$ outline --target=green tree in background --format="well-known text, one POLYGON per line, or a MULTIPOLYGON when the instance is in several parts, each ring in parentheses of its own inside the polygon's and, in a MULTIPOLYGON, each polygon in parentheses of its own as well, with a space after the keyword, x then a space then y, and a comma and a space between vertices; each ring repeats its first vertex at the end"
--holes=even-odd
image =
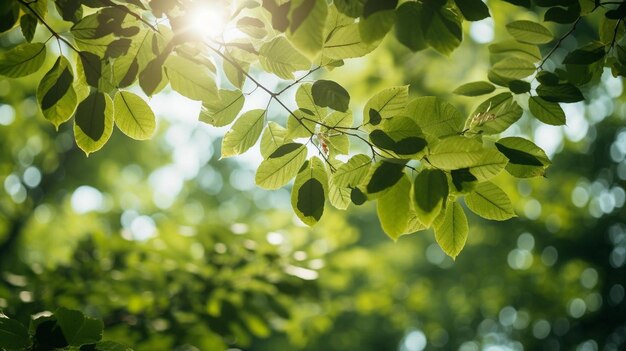
MULTIPOLYGON (((624 3, 592 1, 377 1, 47 1, 8 1, 0 5, 1 28, 0 85, 0 172, 5 194, 0 199, 0 310, 31 329, 32 348, 46 349, 41 325, 62 330, 58 347, 75 348, 104 338, 139 350, 300 349, 308 350, 541 349, 619 350, 626 341, 624 301, 626 234, 623 216, 626 144, 622 100, 624 3), (66 327, 66 319, 90 321, 74 310, 102 320, 99 338, 79 338, 66 327), (435 233, 388 240, 382 232, 394 239, 430 227, 435 233), (210 127, 191 122, 186 105, 210 127)), ((10 335, 12 323, 0 318, 0 338, 10 335)), ((108 340, 93 349, 113 349, 108 340)))

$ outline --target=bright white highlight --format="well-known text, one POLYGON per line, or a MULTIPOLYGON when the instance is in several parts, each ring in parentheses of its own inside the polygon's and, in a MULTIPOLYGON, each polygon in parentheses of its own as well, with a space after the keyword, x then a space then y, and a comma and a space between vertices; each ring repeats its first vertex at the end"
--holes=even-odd
POLYGON ((192 10, 190 17, 190 29, 206 38, 217 38, 221 36, 224 31, 227 24, 224 17, 224 13, 223 9, 216 6, 212 6, 208 7, 200 7, 192 10))

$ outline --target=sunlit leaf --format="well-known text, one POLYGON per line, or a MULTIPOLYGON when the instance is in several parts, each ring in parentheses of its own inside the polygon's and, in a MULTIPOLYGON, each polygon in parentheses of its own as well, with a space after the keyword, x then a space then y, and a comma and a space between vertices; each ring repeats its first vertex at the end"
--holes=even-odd
POLYGON ((296 176, 298 172, 306 160, 307 150, 304 145, 295 143, 289 143, 281 146, 265 160, 262 162, 256 172, 255 181, 257 185, 265 189, 277 189, 287 184, 292 178, 296 176))
POLYGON ((26 76, 35 73, 41 68, 46 56, 46 46, 42 43, 24 43, 12 49, 2 53, 0 53, 0 74, 12 78, 16 78, 26 76))
POLYGON ((37 98, 44 117, 52 123, 57 128, 64 122, 70 119, 77 105, 77 97, 73 85, 74 78, 72 69, 68 60, 64 57, 60 56, 55 63, 51 70, 46 73, 40 82, 37 91, 37 98))
POLYGON ((254 145, 261 135, 265 123, 266 111, 261 109, 252 110, 245 113, 235 121, 231 128, 225 135, 222 142, 221 154, 223 158, 235 156, 244 153, 254 145))
POLYGON ((469 230, 467 219, 462 206, 455 202, 447 205, 445 209, 437 219, 435 226, 435 237, 438 244, 447 255, 454 259, 455 259, 465 246, 469 230))
POLYGON ((511 201, 505 192, 493 183, 489 182, 478 183, 474 190, 465 196, 465 203, 470 210, 485 219, 503 221, 512 218, 516 216, 511 201))
POLYGON ((411 192, 414 208, 417 214, 418 220, 426 226, 430 226, 439 214, 448 197, 448 182, 445 173, 439 170, 435 170, 423 169, 416 177, 411 192))
POLYGON ((140 97, 133 93, 125 91, 119 91, 114 98, 115 122, 117 126, 123 133, 132 138, 138 140, 143 140, 150 139, 154 134, 156 126, 156 118, 150 106, 140 97))

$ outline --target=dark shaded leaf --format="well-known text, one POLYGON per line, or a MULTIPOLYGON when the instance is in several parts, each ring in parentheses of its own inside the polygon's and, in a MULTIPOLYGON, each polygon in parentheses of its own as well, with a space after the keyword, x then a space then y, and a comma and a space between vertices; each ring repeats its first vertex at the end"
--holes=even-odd
POLYGON ((531 88, 531 87, 530 83, 525 81, 519 80, 515 80, 508 83, 508 86, 512 93, 517 94, 521 94, 530 92, 531 88))
POLYGON ((345 112, 349 109, 350 95, 341 85, 333 81, 325 80, 318 80, 313 85, 311 89, 313 99, 316 105, 322 107, 329 107, 338 111, 345 112))
POLYGON ((477 178, 471 173, 469 168, 463 168, 461 169, 451 170, 452 182, 457 190, 458 191, 464 191, 464 184, 472 182, 477 181, 477 178))
POLYGON ((345 15, 353 18, 357 18, 361 16, 363 12, 363 8, 366 0, 334 0, 333 2, 339 12, 345 15))
POLYGON ((443 207, 447 199, 449 191, 448 182, 446 175, 443 171, 437 170, 423 169, 415 178, 413 189, 413 196, 415 209, 421 222, 427 226, 431 225, 443 207))
POLYGON ((269 157, 270 159, 273 158, 278 158, 290 153, 296 150, 302 146, 302 144, 296 143, 289 143, 281 146, 272 153, 269 157))
POLYGON ((355 187, 356 188, 352 188, 350 195, 352 203, 358 206, 362 205, 367 201, 367 197, 366 196, 359 188, 355 187))
POLYGON ((102 74, 101 72, 102 66, 100 57, 92 53, 84 51, 81 51, 79 54, 86 80, 87 84, 93 87, 98 87, 100 78, 102 74))
POLYGON ((394 148, 391 150, 400 155, 412 155, 421 152, 427 146, 427 142, 424 138, 418 137, 408 137, 396 142, 394 148))
POLYGON ((58 12, 65 21, 69 21, 75 23, 81 20, 83 16, 82 6, 78 0, 55 0, 54 2, 58 12))
POLYGON ((61 74, 51 89, 47 91, 42 100, 41 105, 42 110, 48 109, 54 105, 67 93, 68 89, 72 86, 73 80, 73 75, 69 67, 66 67, 61 74))
POLYGON ((566 9, 558 7, 552 7, 545 13, 544 17, 544 21, 548 22, 549 21, 562 24, 570 24, 575 22, 580 16, 581 12, 581 8, 579 2, 575 2, 566 8, 566 9))
POLYGON ((531 6, 531 1, 529 0, 502 0, 504 1, 514 5, 523 7, 528 8, 532 7, 531 6))
POLYGON ((422 12, 422 8, 417 2, 406 2, 399 7, 396 11, 397 18, 396 21, 396 37, 398 41, 410 49, 415 52, 425 49, 428 45, 423 31, 421 26, 416 23, 416 18, 421 18, 422 12))
POLYGON ((363 15, 362 13, 363 18, 367 18, 375 13, 384 11, 389 10, 394 10, 397 6, 399 0, 366 0, 363 9, 363 15))
POLYGON ((26 349, 30 343, 28 331, 22 324, 15 320, 6 318, 0 318, 0 345, 5 348, 9 350, 18 349, 26 349))
POLYGON ((374 109, 370 109, 369 112, 370 124, 375 125, 373 126, 380 124, 381 120, 382 122, 382 117, 380 113, 376 110, 374 109))
POLYGON ((27 42, 31 42, 34 36, 38 22, 37 18, 35 16, 28 14, 24 14, 20 19, 20 27, 23 34, 27 42))
POLYGON ((543 163, 536 157, 528 153, 518 150, 510 148, 496 142, 496 148, 508 158, 510 163, 522 165, 537 166, 543 166, 543 163))
POLYGON ((263 0, 262 6, 271 13, 272 17, 272 27, 276 30, 281 32, 285 32, 289 26, 289 21, 288 16, 291 5, 291 2, 287 2, 279 6, 275 0, 263 0))
POLYGON ((381 161, 377 168, 375 165, 373 173, 367 185, 366 189, 367 193, 372 194, 388 189, 398 182, 402 177, 405 165, 401 163, 396 163, 385 161, 381 161))
POLYGON ((130 39, 125 38, 121 38, 114 41, 109 44, 106 49, 104 57, 107 58, 116 58, 127 54, 129 49, 132 42, 130 39))
POLYGON ((545 71, 541 71, 536 75, 536 79, 542 84, 547 85, 558 85, 560 81, 560 78, 555 74, 551 72, 545 71))
POLYGON ((552 85, 540 85, 536 90, 538 95, 544 99, 551 102, 556 102, 571 103, 581 101, 585 98, 577 87, 568 83, 564 84, 552 85))
POLYGON ((315 6, 315 2, 318 0, 303 0, 302 4, 298 7, 294 9, 291 18, 290 30, 293 33, 299 28, 309 15, 315 6))
POLYGON ((81 130, 94 141, 98 141, 103 135, 105 127, 105 99, 103 94, 93 91, 87 98, 78 105, 75 116, 76 123, 81 130))
POLYGON ((119 84, 119 88, 122 88, 130 86, 137 78, 137 77, 139 66, 137 58, 135 58, 132 62, 128 69, 128 70, 125 75, 122 79, 119 84))
POLYGON ((485 18, 490 17, 489 9, 485 3, 481 0, 454 0, 457 6, 463 15, 466 20, 471 21, 479 21, 485 18))
POLYGON ((142 89, 148 96, 152 96, 156 91, 160 84, 163 79, 163 60, 161 57, 157 57, 157 58, 149 62, 146 67, 139 75, 139 82, 142 89))
POLYGON ((0 33, 4 32, 12 28, 18 20, 19 16, 19 7, 17 2, 7 1, 0 5, 0 33))
POLYGON ((323 186, 318 179, 310 178, 300 188, 298 192, 297 208, 305 216, 315 218, 318 222, 321 218, 324 210, 325 199, 323 186))
POLYGON ((588 48, 583 48, 575 50, 569 53, 565 58, 563 62, 565 64, 585 65, 589 65, 594 63, 604 58, 606 54, 606 47, 603 45, 595 45, 588 48))

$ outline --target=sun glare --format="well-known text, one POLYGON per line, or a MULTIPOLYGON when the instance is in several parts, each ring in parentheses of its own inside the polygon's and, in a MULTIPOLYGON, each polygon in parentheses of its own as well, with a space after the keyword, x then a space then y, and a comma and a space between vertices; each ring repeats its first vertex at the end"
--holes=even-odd
POLYGON ((225 31, 227 23, 225 19, 225 11, 223 8, 215 6, 211 6, 207 7, 201 7, 194 9, 190 16, 190 26, 192 30, 206 38, 217 38, 225 31))

